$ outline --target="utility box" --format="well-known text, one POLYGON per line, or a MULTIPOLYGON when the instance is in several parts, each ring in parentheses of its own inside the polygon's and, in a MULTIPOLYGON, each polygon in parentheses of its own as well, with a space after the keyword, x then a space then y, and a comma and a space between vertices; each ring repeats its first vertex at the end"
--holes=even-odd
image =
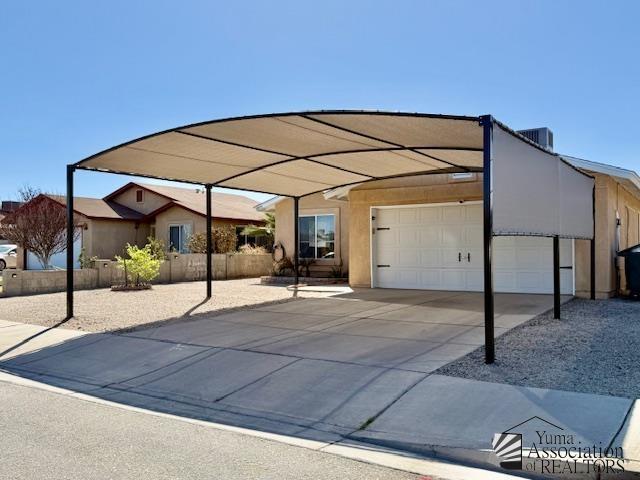
POLYGON ((618 252, 618 256, 624 257, 625 261, 625 273, 627 288, 630 292, 630 296, 636 299, 640 299, 640 244, 629 248, 622 251, 618 252))

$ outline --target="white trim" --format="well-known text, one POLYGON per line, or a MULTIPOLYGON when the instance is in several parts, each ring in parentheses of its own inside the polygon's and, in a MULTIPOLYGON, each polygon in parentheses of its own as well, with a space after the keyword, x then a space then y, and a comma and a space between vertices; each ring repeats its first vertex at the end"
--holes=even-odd
POLYGON ((586 170, 622 179, 627 181, 637 189, 640 194, 640 176, 635 171, 611 165, 564 155, 561 155, 562 158, 574 166, 586 170))
POLYGON ((377 206, 373 206, 370 208, 385 209, 411 208, 426 207, 438 207, 449 206, 466 205, 481 204, 484 202, 481 200, 477 201, 472 201, 445 202, 437 203, 413 204, 391 205, 377 206))
POLYGON ((287 198, 283 196, 275 196, 267 200, 254 206, 255 209, 260 212, 265 212, 274 210, 277 203, 287 198))
POLYGON ((339 199, 348 196, 350 190, 360 185, 360 183, 357 184, 340 187, 330 189, 323 192, 323 195, 326 200, 335 199, 339 199))

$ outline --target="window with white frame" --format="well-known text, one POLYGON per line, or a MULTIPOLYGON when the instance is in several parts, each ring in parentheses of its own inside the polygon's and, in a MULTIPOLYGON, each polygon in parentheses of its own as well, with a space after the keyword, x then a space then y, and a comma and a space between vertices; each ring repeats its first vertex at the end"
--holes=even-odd
POLYGON ((335 258, 335 214, 319 214, 317 215, 304 215, 299 217, 299 252, 300 258, 319 259, 331 259, 335 258))
POLYGON ((189 253, 188 246, 187 246, 192 229, 190 224, 171 224, 169 227, 169 251, 173 251, 181 253, 189 253))

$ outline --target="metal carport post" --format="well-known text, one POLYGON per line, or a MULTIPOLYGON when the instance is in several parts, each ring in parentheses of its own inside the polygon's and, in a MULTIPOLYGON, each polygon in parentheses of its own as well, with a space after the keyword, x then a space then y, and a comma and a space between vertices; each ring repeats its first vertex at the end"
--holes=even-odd
POLYGON ((484 269, 484 302, 485 324, 485 363, 490 364, 494 362, 495 358, 494 308, 494 297, 492 263, 493 225, 493 186, 492 161, 493 117, 489 115, 480 116, 480 123, 483 128, 483 247, 484 269))
POLYGON ((295 283, 296 289, 299 283, 299 197, 294 197, 294 249, 293 258, 295 283))
POLYGON ((67 227, 66 250, 66 258, 67 268, 66 275, 67 285, 66 294, 67 312, 66 319, 68 320, 72 318, 74 314, 73 309, 74 305, 73 296, 74 290, 73 247, 74 217, 73 176, 75 169, 75 165, 67 165, 67 227))
POLYGON ((206 280, 207 284, 206 289, 207 293, 206 298, 208 299, 212 297, 212 282, 213 278, 212 265, 213 244, 212 239, 212 199, 211 197, 212 193, 210 184, 205 185, 206 199, 206 280))

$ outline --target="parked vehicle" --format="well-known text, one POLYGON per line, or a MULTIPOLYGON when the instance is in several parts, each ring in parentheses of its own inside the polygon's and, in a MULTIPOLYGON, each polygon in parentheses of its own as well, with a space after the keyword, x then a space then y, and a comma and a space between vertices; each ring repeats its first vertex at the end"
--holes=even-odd
POLYGON ((16 268, 17 250, 17 245, 7 244, 3 245, 0 245, 0 272, 6 268, 16 268))

